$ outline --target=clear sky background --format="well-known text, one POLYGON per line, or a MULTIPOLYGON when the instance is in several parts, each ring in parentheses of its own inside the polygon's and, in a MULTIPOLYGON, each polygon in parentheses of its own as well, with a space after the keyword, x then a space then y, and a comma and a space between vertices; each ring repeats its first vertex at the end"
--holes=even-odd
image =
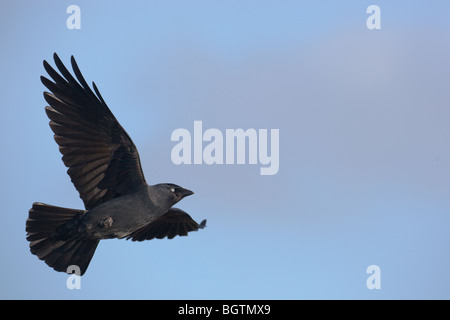
POLYGON ((114 1, 6 1, 1 1, 0 38, 1 155, 0 160, 1 227, 0 238, 0 298, 124 299, 352 299, 450 299, 450 1, 114 1), (24 225, 33 201, 73 208, 84 207, 71 183, 48 124, 39 76, 45 73, 41 60, 51 61, 55 51, 67 66, 73 53, 88 83, 94 81, 114 114, 138 146, 145 175, 148 183, 173 182, 195 191, 195 195, 177 204, 196 220, 209 219, 207 228, 186 237, 137 243, 123 240, 102 240, 81 283, 81 290, 67 290, 65 273, 57 273, 29 252, 24 225), (280 168, 277 176, 259 176, 260 165, 173 165, 170 156, 173 145, 170 136, 177 127, 193 131, 194 120, 203 120, 203 129, 280 129, 280 168), (368 30, 366 8, 373 3, 381 7, 381 30, 368 30), (68 30, 66 7, 76 3, 81 9, 81 30, 68 30), (368 290, 366 267, 375 264, 381 268, 381 290, 368 290))

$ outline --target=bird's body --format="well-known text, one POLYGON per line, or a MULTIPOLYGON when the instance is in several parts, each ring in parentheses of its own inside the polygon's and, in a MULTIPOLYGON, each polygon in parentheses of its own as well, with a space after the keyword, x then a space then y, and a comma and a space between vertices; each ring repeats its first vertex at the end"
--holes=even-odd
POLYGON ((96 239, 124 238, 129 236, 135 231, 151 223, 167 213, 171 206, 170 202, 160 201, 165 198, 165 190, 158 186, 143 185, 134 192, 111 200, 101 204, 86 212, 78 226, 78 232, 87 238, 96 239))
POLYGON ((88 211, 81 220, 79 226, 79 233, 88 238, 98 239, 121 238, 129 236, 132 232, 137 230, 157 219, 168 211, 169 207, 155 205, 152 201, 148 191, 153 187, 142 185, 136 192, 116 198, 101 204, 88 211))
POLYGON ((86 210, 70 209, 39 203, 34 203, 26 223, 27 239, 30 243, 30 251, 56 270, 66 272, 69 266, 76 264, 84 275, 100 239, 125 238, 135 241, 140 241, 166 237, 170 239, 178 235, 182 236, 205 226, 206 219, 199 225, 185 212, 172 206, 193 192, 171 183, 148 185, 144 177, 137 149, 129 136, 117 121, 93 83, 95 94, 91 91, 72 56, 72 66, 77 80, 70 74, 55 53, 54 59, 61 76, 44 60, 44 67, 54 82, 42 76, 41 81, 52 93, 44 92, 44 98, 50 104, 45 109, 61 153, 64 164, 69 168, 67 172, 83 200, 86 210))

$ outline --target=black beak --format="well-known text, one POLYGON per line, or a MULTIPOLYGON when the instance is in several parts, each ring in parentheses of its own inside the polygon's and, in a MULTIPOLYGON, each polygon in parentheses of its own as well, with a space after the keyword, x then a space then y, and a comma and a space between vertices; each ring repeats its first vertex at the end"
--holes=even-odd
POLYGON ((179 194, 181 198, 183 198, 187 196, 189 196, 193 194, 194 194, 194 192, 190 190, 186 189, 181 189, 183 190, 180 190, 179 194))

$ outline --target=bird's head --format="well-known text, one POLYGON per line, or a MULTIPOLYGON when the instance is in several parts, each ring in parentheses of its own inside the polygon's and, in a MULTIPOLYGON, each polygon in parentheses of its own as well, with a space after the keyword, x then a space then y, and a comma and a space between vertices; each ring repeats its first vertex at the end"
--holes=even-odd
POLYGON ((194 192, 190 190, 186 189, 175 184, 169 183, 164 183, 162 184, 158 184, 154 186, 158 191, 159 196, 164 199, 166 199, 171 208, 171 206, 172 206, 184 198, 185 197, 194 194, 194 192))

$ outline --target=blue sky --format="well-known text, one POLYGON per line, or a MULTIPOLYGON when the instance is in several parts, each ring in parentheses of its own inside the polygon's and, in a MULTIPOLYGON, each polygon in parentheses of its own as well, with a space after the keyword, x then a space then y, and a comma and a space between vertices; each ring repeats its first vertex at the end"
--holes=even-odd
POLYGON ((450 4, 446 1, 214 1, 150 1, 144 2, 94 1, 3 1, 0 22, 2 49, 0 53, 1 138, 2 156, 0 160, 3 230, 0 235, 0 298, 123 299, 386 299, 450 299, 450 89, 450 30, 448 19, 450 4), (195 195, 177 204, 198 221, 208 218, 208 227, 187 237, 138 243, 122 240, 102 240, 81 283, 81 290, 67 290, 67 275, 53 271, 29 252, 24 225, 31 204, 36 201, 72 208, 84 207, 71 183, 48 124, 39 76, 44 74, 42 59, 50 61, 55 51, 67 65, 73 53, 88 83, 95 81, 106 102, 138 147, 148 183, 173 182, 195 191, 195 195), (260 176, 259 165, 173 165, 171 133, 180 127, 192 131, 195 120, 201 120, 205 129, 280 129, 280 171, 274 176, 260 176), (366 7, 376 3, 381 9, 381 30, 366 29, 366 7), (81 30, 70 30, 66 28, 67 6, 77 4, 81 10, 81 30), (381 268, 381 290, 368 290, 366 267, 374 264, 381 268))

